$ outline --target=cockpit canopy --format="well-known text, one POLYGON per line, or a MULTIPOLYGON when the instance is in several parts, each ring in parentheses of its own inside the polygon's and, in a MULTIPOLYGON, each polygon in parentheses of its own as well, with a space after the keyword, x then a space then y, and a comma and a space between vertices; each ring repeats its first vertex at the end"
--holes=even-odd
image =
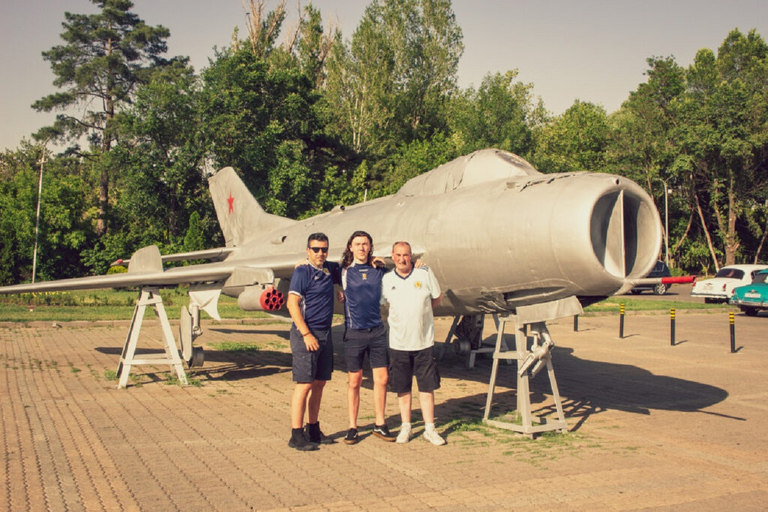
POLYGON ((484 149, 453 160, 433 170, 413 178, 404 184, 396 194, 400 196, 420 196, 440 194, 444 192, 485 182, 522 177, 533 177, 541 174, 528 162, 515 154, 497 149, 484 149))

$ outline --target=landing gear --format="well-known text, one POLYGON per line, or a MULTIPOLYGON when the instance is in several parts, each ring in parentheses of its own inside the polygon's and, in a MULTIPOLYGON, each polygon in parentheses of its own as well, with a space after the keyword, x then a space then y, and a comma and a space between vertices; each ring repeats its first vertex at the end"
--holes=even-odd
MULTIPOLYGON (((446 340, 447 345, 455 334, 456 338, 451 344, 456 355, 462 357, 467 356, 466 366, 469 370, 474 367, 477 354, 488 353, 494 353, 494 346, 483 346, 483 339, 482 337, 484 326, 485 315, 478 314, 476 315, 455 316, 453 324, 446 340)), ((494 314, 494 319, 498 328, 498 318, 494 314)))
POLYGON ((189 368, 194 368, 203 367, 205 359, 204 349, 201 347, 193 347, 192 358, 189 360, 187 362, 189 368))
POLYGON ((192 310, 191 314, 186 307, 182 305, 179 331, 179 335, 182 349, 182 357, 187 364, 189 368, 202 367, 205 359, 204 355, 204 351, 202 347, 193 347, 193 339, 202 334, 202 330, 199 324, 199 308, 192 306, 192 310))

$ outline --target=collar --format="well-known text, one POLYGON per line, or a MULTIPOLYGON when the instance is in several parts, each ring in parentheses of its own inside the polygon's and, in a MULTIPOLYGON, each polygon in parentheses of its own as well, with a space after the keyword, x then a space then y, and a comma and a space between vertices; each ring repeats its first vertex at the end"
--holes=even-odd
POLYGON ((412 274, 415 268, 413 265, 412 265, 410 270, 408 274, 404 276, 400 274, 396 267, 394 270, 394 273, 400 278, 404 280, 409 278, 412 274))
POLYGON ((309 265, 311 267, 316 270, 318 270, 320 271, 324 269, 327 262, 327 261, 323 263, 323 265, 319 267, 315 266, 307 257, 307 262, 309 265))

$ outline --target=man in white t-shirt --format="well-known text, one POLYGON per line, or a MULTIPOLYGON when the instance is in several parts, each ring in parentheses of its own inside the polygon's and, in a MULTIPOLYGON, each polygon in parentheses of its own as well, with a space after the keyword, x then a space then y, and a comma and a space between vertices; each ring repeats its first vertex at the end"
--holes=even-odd
POLYGON ((433 309, 441 300, 441 290, 433 272, 427 267, 414 268, 410 244, 402 241, 394 244, 392 251, 392 258, 395 264, 395 270, 385 275, 382 280, 382 296, 389 304, 389 336, 390 358, 389 382, 393 392, 397 393, 402 422, 400 433, 396 439, 397 443, 407 443, 411 436, 412 380, 416 377, 419 390, 419 399, 425 426, 424 439, 436 445, 442 445, 446 442, 436 431, 434 423, 434 391, 440 387, 440 377, 433 353, 434 339, 434 324, 433 309))

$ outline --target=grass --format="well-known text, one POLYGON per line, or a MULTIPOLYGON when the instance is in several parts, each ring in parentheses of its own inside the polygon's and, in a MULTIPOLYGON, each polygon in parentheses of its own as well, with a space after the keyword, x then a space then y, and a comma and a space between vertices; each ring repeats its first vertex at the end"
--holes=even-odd
POLYGON ((223 342, 219 343, 215 343, 209 344, 213 349, 224 352, 230 352, 243 354, 246 353, 254 353, 259 351, 259 347, 255 345, 249 343, 241 342, 223 342))
MULTIPOLYGON (((47 321, 51 322, 129 320, 133 314, 135 302, 138 297, 138 290, 89 290, 85 291, 57 292, 0 296, 0 322, 16 322, 47 321)), ((596 313, 618 313, 621 303, 625 303, 625 311, 668 311, 672 308, 679 310, 731 310, 735 308, 726 304, 705 304, 701 302, 687 302, 671 300, 646 300, 625 296, 613 297, 585 308, 585 314, 596 313)), ((272 320, 271 316, 263 312, 244 311, 238 307, 236 299, 222 295, 219 300, 219 312, 222 318, 231 319, 253 319, 272 320)), ((182 305, 188 304, 188 288, 180 287, 162 290, 161 294, 166 312, 170 320, 179 318, 182 305)), ((144 318, 154 319, 154 313, 148 307, 144 318)), ((208 318, 207 314, 203 313, 203 317, 208 318)))
POLYGON ((727 304, 706 304, 702 302, 675 301, 673 300, 646 300, 625 296, 615 297, 615 296, 584 308, 584 313, 619 312, 621 303, 625 304, 625 311, 664 311, 668 312, 672 307, 678 310, 731 310, 736 308, 727 304))

